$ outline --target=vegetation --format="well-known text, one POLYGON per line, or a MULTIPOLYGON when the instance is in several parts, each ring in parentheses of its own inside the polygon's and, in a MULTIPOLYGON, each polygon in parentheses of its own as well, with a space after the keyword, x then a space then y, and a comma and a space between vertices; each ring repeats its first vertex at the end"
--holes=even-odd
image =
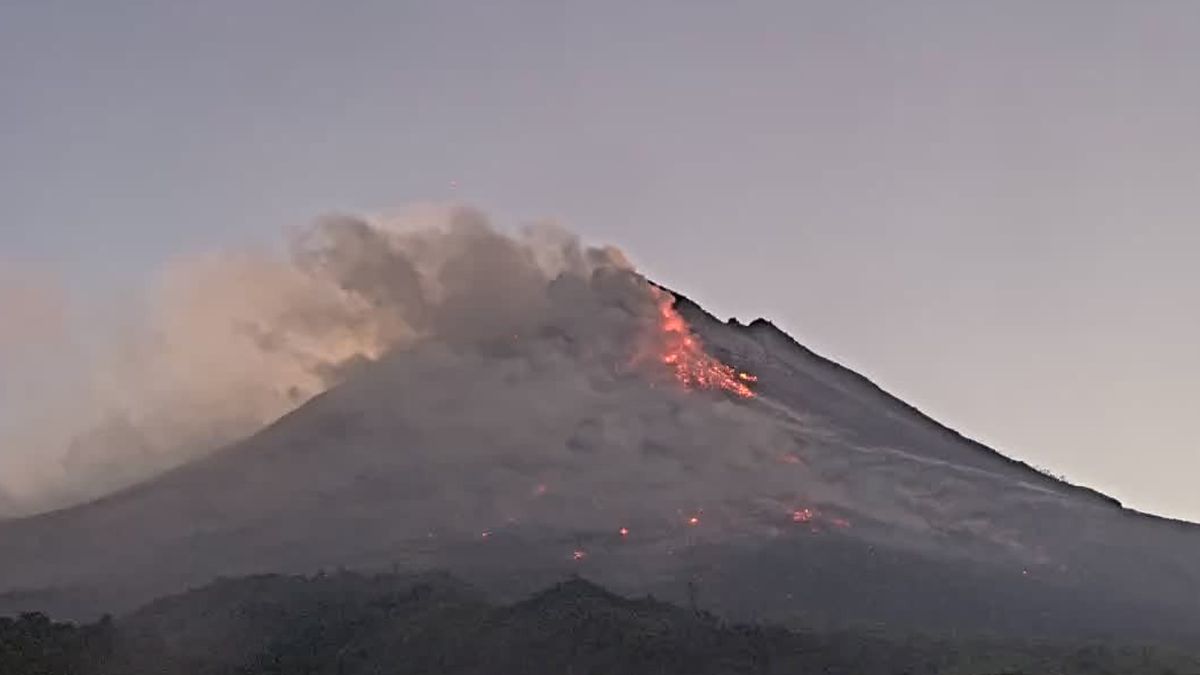
POLYGON ((110 661, 112 655, 111 649, 115 641, 112 619, 106 617, 99 622, 83 626, 54 622, 42 614, 25 614, 16 619, 0 618, 0 675, 56 675, 68 673, 90 673, 93 664, 110 661))
POLYGON ((57 623, 37 613, 0 621, 0 673, 7 675, 203 675, 433 673, 450 675, 517 674, 615 674, 818 673, 855 675, 890 674, 1196 674, 1200 673, 1200 648, 1192 653, 1164 647, 1104 644, 1037 644, 999 640, 898 637, 863 631, 825 632, 789 631, 778 627, 730 625, 707 613, 684 609, 650 599, 624 599, 581 579, 568 580, 515 605, 496 606, 472 589, 446 576, 367 576, 347 573, 315 577, 263 576, 217 582, 209 587, 154 602, 129 616, 82 625, 57 623))

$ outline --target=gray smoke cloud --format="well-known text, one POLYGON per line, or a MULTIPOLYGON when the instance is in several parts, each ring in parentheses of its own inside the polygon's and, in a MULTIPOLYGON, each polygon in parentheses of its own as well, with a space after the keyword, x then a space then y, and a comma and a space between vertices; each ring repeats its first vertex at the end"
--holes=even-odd
MULTIPOLYGON (((598 266, 627 266, 615 249, 584 249, 572 234, 550 225, 531 226, 512 236, 495 231, 480 212, 455 206, 424 206, 393 218, 328 217, 292 237, 288 257, 248 253, 195 256, 170 262, 146 297, 146 319, 124 328, 119 338, 69 377, 71 394, 0 428, 0 508, 13 512, 40 510, 93 497, 137 481, 248 434, 338 382, 355 365, 425 341, 476 342, 516 331, 545 309, 548 280, 565 273, 580 274, 598 266)), ((23 348, 62 330, 62 299, 47 293, 44 285, 11 276, 0 288, 6 317, 0 337, 0 354, 9 359, 25 358, 23 348)), ((41 376, 51 377, 53 354, 42 354, 41 376)))
MULTIPOLYGON (((428 206, 391 218, 328 216, 291 238, 288 256, 237 254, 199 256, 172 262, 148 297, 148 320, 126 329, 124 338, 88 368, 75 397, 32 421, 5 431, 0 507, 12 514, 46 509, 92 498, 136 482, 250 434, 361 368, 390 354, 426 368, 438 363, 447 373, 414 372, 409 380, 386 382, 354 404, 366 408, 374 401, 395 402, 397 392, 441 393, 429 398, 404 396, 413 405, 433 399, 448 407, 420 411, 420 424, 427 436, 488 438, 497 447, 525 448, 504 461, 530 461, 530 439, 523 437, 551 400, 557 406, 549 418, 567 427, 536 431, 582 456, 604 445, 609 451, 664 453, 690 436, 711 438, 718 424, 672 413, 680 428, 661 429, 662 390, 646 400, 644 379, 632 384, 629 373, 638 354, 653 351, 661 294, 637 274, 617 249, 583 246, 573 234, 550 224, 534 225, 510 235, 495 230, 481 212, 458 206, 428 206), (641 411, 635 429, 615 408, 641 411), (478 410, 482 417, 446 416, 446 410, 478 410), (619 380, 627 391, 611 395, 619 380)), ((663 378, 667 373, 645 372, 642 377, 663 378)), ((402 404, 392 414, 404 419, 402 404)))

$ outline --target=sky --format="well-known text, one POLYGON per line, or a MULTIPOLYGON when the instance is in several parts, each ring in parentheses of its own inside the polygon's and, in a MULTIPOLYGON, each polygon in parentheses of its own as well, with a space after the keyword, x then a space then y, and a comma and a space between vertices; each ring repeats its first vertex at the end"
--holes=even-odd
MULTIPOLYGON (((720 317, 768 317, 807 346, 864 374, 947 425, 1022 460, 1106 492, 1141 510, 1200 521, 1200 447, 1190 426, 1199 402, 1200 302, 1200 2, 626 2, 314 2, 303 0, 176 2, 12 0, 0 4, 0 304, 0 348, 36 341, 74 311, 73 341, 99 330, 170 260, 199 251, 271 246, 281 233, 329 212, 381 212, 416 202, 455 200, 478 205, 504 226, 553 217, 592 242, 617 244, 649 276, 692 297, 720 317)), ((11 358, 0 361, 0 402, 12 416, 26 396, 49 395, 11 358)))

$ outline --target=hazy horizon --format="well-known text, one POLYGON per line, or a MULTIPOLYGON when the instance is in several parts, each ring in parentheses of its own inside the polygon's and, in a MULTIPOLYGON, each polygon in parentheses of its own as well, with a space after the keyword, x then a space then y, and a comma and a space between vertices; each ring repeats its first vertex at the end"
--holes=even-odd
MULTIPOLYGON (((619 245, 646 275, 685 294, 719 317, 766 317, 816 352, 849 366, 941 422, 1006 454, 1116 497, 1132 508, 1200 522, 1200 494, 1191 483, 1200 458, 1189 424, 1200 367, 1200 274, 1193 261, 1200 242, 1200 86, 1193 77, 1200 62, 1200 5, 1087 2, 978 4, 943 2, 729 6, 715 3, 511 3, 268 3, 12 3, 0 9, 0 273, 0 428, 62 395, 59 372, 139 311, 139 298, 173 262, 217 250, 273 249, 284 231, 331 212, 385 212, 416 202, 463 202, 479 206, 505 228, 544 218, 563 222, 590 243, 619 245)), ((37 449, 3 447, 1 453, 35 454, 37 449)))

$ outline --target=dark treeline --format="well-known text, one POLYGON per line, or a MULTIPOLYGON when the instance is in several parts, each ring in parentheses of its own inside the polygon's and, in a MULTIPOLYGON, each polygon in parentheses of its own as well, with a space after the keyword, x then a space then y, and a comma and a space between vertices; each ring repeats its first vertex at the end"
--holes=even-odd
POLYGON ((513 605, 495 605, 471 588, 448 577, 342 574, 312 577, 266 576, 220 581, 205 588, 159 600, 128 616, 82 625, 55 622, 38 613, 0 620, 0 675, 202 675, 432 673, 451 675, 557 675, 769 673, 890 674, 991 674, 1042 673, 1200 675, 1200 651, 1145 645, 1039 643, 965 638, 901 637, 869 631, 807 632, 771 627, 728 624, 705 612, 684 609, 651 599, 624 599, 581 579, 571 579, 513 605))
POLYGON ((82 626, 54 621, 42 614, 31 613, 15 618, 0 618, 0 674, 7 675, 78 673, 96 672, 92 666, 111 662, 116 641, 113 621, 108 617, 96 623, 82 626))

